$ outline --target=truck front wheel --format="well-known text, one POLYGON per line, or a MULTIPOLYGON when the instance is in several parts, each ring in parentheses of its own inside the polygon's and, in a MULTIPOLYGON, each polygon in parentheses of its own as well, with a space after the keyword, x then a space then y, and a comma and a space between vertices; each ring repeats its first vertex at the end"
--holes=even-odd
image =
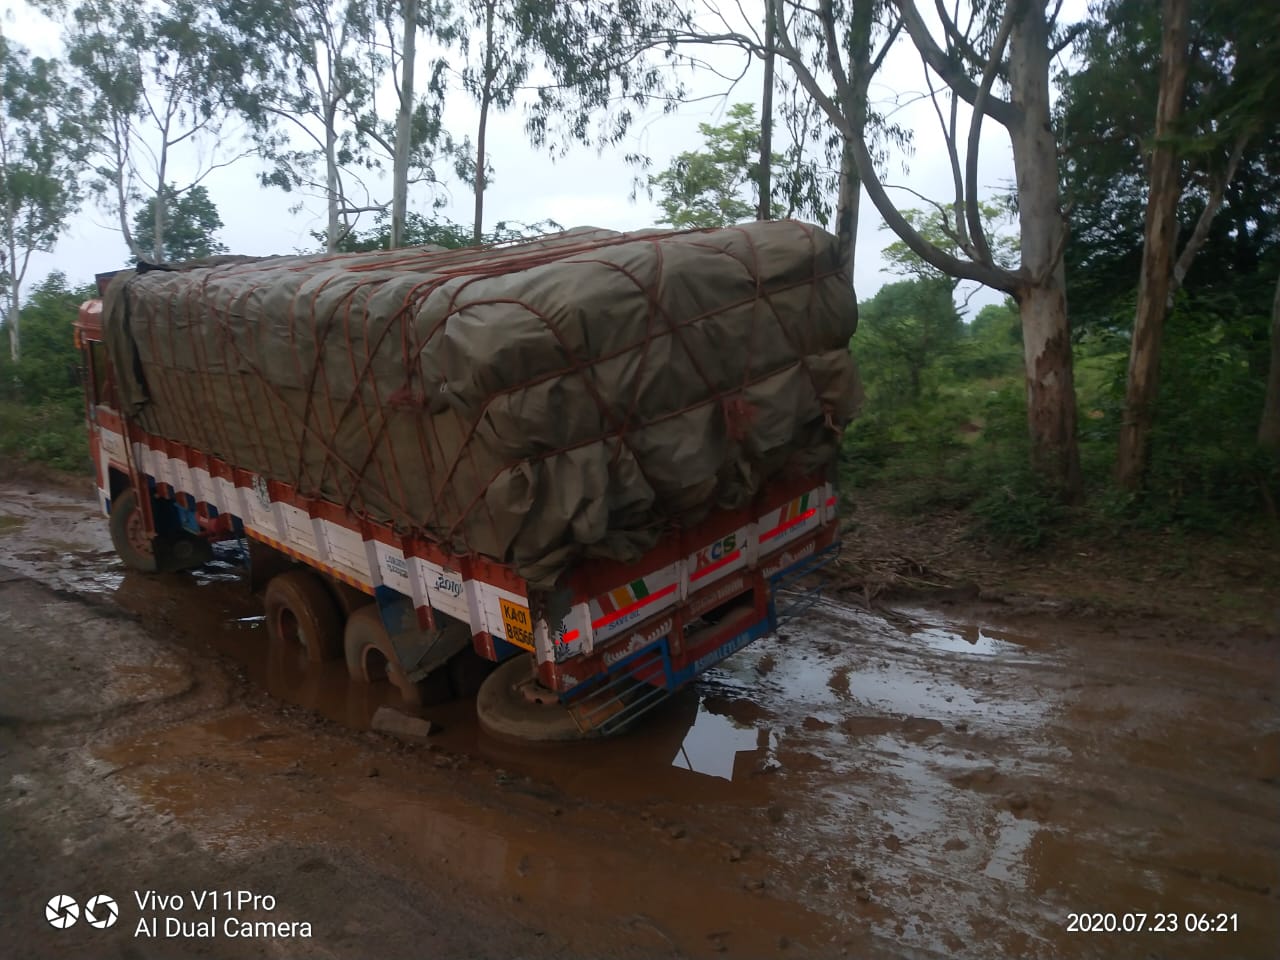
POLYGON ((310 662, 321 662, 339 657, 342 651, 342 619, 337 603, 321 579, 306 569, 296 569, 274 576, 267 585, 264 601, 267 628, 271 642, 286 647, 301 648, 310 662))
POLYGON ((151 574, 157 571, 157 561, 152 544, 146 534, 144 521, 135 489, 128 488, 112 499, 109 520, 110 535, 116 552, 128 568, 151 574))

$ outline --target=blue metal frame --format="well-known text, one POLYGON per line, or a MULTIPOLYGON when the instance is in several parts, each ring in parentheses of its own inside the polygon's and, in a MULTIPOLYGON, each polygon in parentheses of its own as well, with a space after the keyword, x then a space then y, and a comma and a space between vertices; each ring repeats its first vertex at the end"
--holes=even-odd
POLYGON ((797 598, 786 604, 780 610, 776 605, 777 591, 787 587, 801 578, 825 566, 834 560, 839 552, 841 543, 836 542, 784 568, 769 578, 770 589, 768 603, 770 618, 775 621, 775 626, 797 616, 818 601, 823 596, 823 589, 821 585, 806 590, 797 598))
POLYGON ((766 616, 677 672, 672 668, 668 635, 661 637, 609 666, 606 672, 583 682, 560 695, 560 701, 571 709, 582 729, 607 734, 622 728, 653 708, 699 675, 761 637, 775 630, 779 623, 813 604, 821 594, 821 586, 805 591, 802 598, 783 607, 780 615, 775 603, 775 591, 830 563, 840 550, 837 542, 784 568, 768 578, 769 591, 766 616), (663 683, 659 686, 633 678, 635 665, 648 660, 641 669, 662 669, 663 683))

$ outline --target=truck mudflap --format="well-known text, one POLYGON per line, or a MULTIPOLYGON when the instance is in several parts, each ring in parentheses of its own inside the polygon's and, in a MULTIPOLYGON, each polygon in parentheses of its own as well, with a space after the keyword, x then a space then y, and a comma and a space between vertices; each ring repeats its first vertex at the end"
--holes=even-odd
POLYGON ((701 674, 815 604, 823 592, 820 584, 803 585, 802 579, 830 563, 839 552, 839 542, 834 542, 784 567, 760 576, 756 587, 723 612, 717 621, 686 637, 683 644, 686 654, 678 667, 668 634, 608 665, 607 670, 562 693, 560 698, 583 733, 599 736, 620 732, 701 674))

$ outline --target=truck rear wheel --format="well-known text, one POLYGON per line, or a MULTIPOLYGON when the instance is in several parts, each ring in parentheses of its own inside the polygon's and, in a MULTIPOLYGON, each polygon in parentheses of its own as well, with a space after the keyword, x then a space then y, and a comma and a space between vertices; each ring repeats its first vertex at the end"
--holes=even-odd
POLYGON ((420 705, 423 700, 423 691, 419 685, 408 680, 376 605, 368 605, 354 611, 348 620, 344 633, 343 643, 348 671, 352 679, 358 682, 369 683, 387 680, 397 687, 406 703, 420 705))
POLYGON ((555 693, 537 684, 531 655, 519 655, 500 664, 483 682, 476 697, 477 716, 483 730, 494 738, 514 742, 546 742, 583 740, 595 737, 600 734, 582 730, 568 709, 560 703, 555 693))
POLYGON ((109 529, 114 548, 126 566, 139 572, 152 573, 157 572, 157 560, 151 543, 145 532, 145 525, 136 493, 133 488, 124 490, 112 499, 109 520, 109 529))
POLYGON ((321 579, 305 569, 297 569, 275 576, 267 585, 264 602, 268 632, 271 641, 284 647, 299 647, 305 652, 307 660, 314 663, 334 659, 340 655, 343 647, 341 617, 337 603, 321 579))

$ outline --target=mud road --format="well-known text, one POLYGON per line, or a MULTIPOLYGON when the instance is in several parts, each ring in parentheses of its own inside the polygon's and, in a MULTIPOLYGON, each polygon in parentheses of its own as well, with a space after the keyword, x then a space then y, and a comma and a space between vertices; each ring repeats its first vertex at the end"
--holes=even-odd
POLYGON ((0 486, 0 956, 22 958, 314 957, 318 958, 943 957, 1280 957, 1280 645, 1274 637, 1190 630, 1171 623, 1070 622, 1036 610, 993 607, 869 611, 827 602, 731 659, 622 739, 563 748, 514 748, 481 735, 465 702, 423 711, 440 729, 427 744, 407 744, 367 730, 370 716, 394 691, 349 685, 340 667, 308 672, 269 653, 257 603, 225 561, 191 574, 141 577, 120 568, 91 501, 62 491, 0 486), (76 901, 78 921, 59 930, 45 916, 55 895, 76 901), (117 922, 95 929, 86 909, 99 893, 117 902, 117 922))

